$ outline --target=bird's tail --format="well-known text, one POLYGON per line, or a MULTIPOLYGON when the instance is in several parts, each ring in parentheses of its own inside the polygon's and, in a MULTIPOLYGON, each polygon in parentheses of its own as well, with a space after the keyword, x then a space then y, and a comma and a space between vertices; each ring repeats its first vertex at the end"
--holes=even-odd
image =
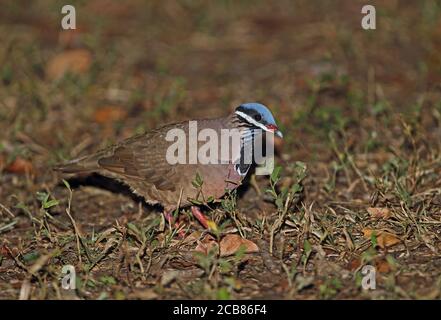
POLYGON ((98 161, 101 155, 100 152, 96 154, 90 155, 71 160, 65 163, 59 164, 54 166, 52 170, 59 171, 65 173, 71 174, 76 173, 89 173, 100 170, 100 167, 98 161))

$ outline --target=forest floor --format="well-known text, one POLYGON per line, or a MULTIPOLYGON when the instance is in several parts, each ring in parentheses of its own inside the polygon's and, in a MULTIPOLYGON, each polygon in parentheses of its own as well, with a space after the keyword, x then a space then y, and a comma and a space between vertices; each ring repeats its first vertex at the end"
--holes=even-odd
POLYGON ((71 2, 77 9, 76 31, 60 31, 62 1, 14 1, 3 5, 0 14, 0 230, 0 299, 245 299, 441 299, 441 54, 441 6, 435 1, 373 1, 377 11, 376 30, 361 29, 361 1, 276 1, 219 1, 208 5, 203 1, 160 2, 92 0, 71 2), (153 207, 130 195, 125 187, 96 176, 69 179, 51 170, 54 164, 88 153, 137 133, 176 121, 224 116, 243 102, 258 101, 270 107, 285 137, 276 144, 279 177, 255 176, 218 204, 200 207, 217 225, 217 230, 206 230, 183 208, 178 216, 187 233, 182 237, 162 217, 160 207, 153 207), (62 289, 63 267, 71 264, 76 272, 76 290, 62 289), (376 289, 363 290, 363 266, 375 266, 376 289), (286 192, 295 188, 291 206, 285 207, 286 192), (218 253, 227 244, 235 249, 231 255, 218 253), (248 253, 241 244, 258 247, 258 252, 248 253), (266 190, 274 188, 277 201, 266 190))

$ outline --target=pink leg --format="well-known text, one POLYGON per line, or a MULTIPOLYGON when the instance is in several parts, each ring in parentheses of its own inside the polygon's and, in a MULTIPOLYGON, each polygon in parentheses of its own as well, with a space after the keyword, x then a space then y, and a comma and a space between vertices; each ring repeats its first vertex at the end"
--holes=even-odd
MULTIPOLYGON (((171 225, 175 225, 173 226, 177 229, 181 228, 179 223, 175 223, 173 224, 173 217, 171 213, 173 211, 169 210, 164 210, 163 214, 167 222, 171 225)), ((185 236, 185 231, 181 229, 181 230, 178 231, 179 236, 182 238, 186 237, 185 236)))
POLYGON ((166 211, 164 210, 163 214, 167 222, 171 225, 173 221, 173 217, 171 213, 169 212, 171 211, 166 211))
POLYGON ((200 222, 203 227, 207 229, 209 228, 208 223, 209 220, 207 218, 200 210, 197 206, 191 206, 191 210, 194 217, 200 222))

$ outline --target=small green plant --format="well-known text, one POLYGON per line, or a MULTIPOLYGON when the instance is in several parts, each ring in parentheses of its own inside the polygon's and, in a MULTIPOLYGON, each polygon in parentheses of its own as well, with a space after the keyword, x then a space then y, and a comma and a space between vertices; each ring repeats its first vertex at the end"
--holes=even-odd
POLYGON ((270 188, 265 191, 270 194, 274 200, 275 203, 278 210, 283 210, 287 199, 289 194, 293 196, 298 194, 303 191, 303 187, 301 184, 302 180, 306 177, 306 165, 302 162, 296 162, 294 166, 294 179, 296 182, 291 186, 282 188, 279 193, 277 190, 277 185, 281 178, 281 174, 282 168, 279 166, 274 169, 270 177, 270 188))
POLYGON ((213 246, 207 253, 195 252, 194 256, 198 264, 204 271, 208 281, 206 285, 210 292, 209 293, 214 298, 223 300, 230 299, 233 292, 241 289, 240 286, 233 274, 238 265, 239 266, 243 259, 245 254, 246 248, 242 245, 232 257, 220 257, 219 246, 213 246))
POLYGON ((312 253, 312 246, 310 242, 306 239, 305 240, 303 246, 304 252, 303 250, 303 254, 301 258, 302 260, 304 270, 305 269, 309 259, 312 253))
POLYGON ((202 191, 202 189, 204 181, 202 176, 197 171, 195 178, 192 182, 193 187, 198 191, 195 199, 190 199, 191 202, 196 205, 204 205, 208 207, 209 207, 209 205, 215 201, 215 200, 213 196, 205 197, 202 191))
POLYGON ((246 238, 246 232, 244 228, 244 224, 247 223, 241 219, 238 214, 239 213, 237 209, 237 193, 236 189, 234 190, 227 190, 226 194, 222 200, 221 201, 221 205, 223 209, 231 219, 232 219, 240 234, 243 238, 246 238))
POLYGON ((302 182, 306 175, 307 166, 302 162, 295 162, 293 170, 293 175, 294 183, 290 186, 285 186, 279 192, 278 188, 278 184, 281 179, 281 166, 276 167, 270 177, 270 188, 265 191, 270 194, 277 208, 277 212, 278 216, 275 222, 270 226, 270 246, 269 250, 272 254, 273 248, 274 235, 279 231, 283 224, 289 210, 294 204, 300 200, 300 196, 303 190, 302 182))
POLYGON ((42 209, 46 210, 58 205, 59 203, 59 201, 55 199, 50 199, 49 200, 50 196, 48 193, 42 192, 37 192, 37 196, 36 194, 37 199, 41 202, 42 209))

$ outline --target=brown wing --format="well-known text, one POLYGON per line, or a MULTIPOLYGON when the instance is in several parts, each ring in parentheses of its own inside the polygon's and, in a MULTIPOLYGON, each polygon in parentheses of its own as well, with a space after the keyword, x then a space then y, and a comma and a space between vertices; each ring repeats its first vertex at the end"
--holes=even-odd
POLYGON ((110 172, 119 176, 130 184, 131 179, 142 181, 154 185, 158 190, 171 191, 176 191, 173 177, 176 172, 176 167, 168 163, 165 158, 166 151, 168 144, 163 137, 162 130, 155 130, 148 133, 131 138, 114 147, 112 154, 102 157, 98 159, 98 165, 102 168, 110 172))

